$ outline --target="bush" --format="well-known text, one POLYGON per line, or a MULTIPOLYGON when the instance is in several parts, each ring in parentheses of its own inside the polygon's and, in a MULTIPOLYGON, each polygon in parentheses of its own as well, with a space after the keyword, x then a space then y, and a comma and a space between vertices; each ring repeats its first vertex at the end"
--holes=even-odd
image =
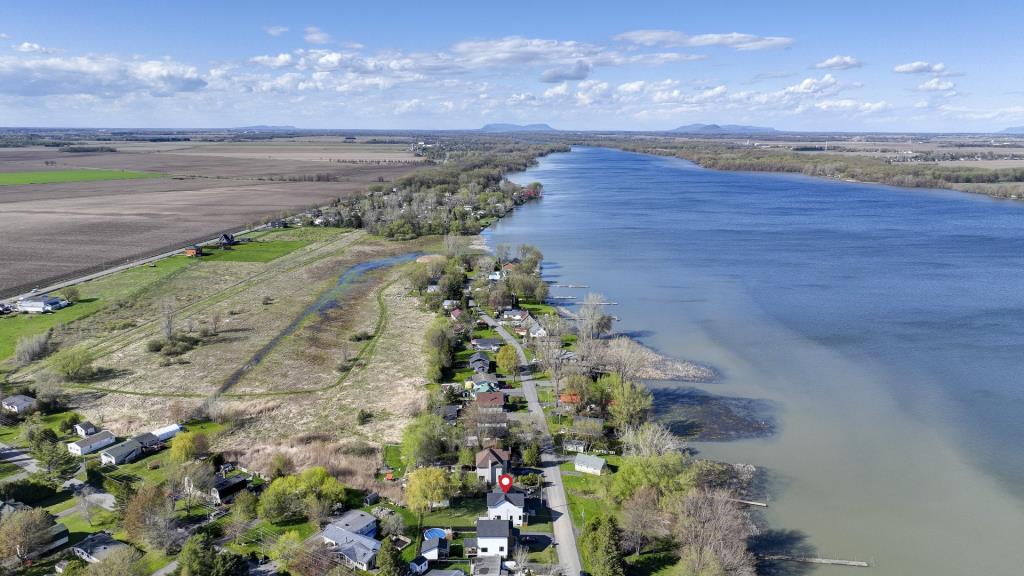
POLYGON ((374 337, 373 333, 366 331, 361 331, 350 336, 350 341, 357 342, 366 341, 371 339, 374 337))
POLYGON ((84 347, 79 346, 74 348, 62 350, 51 357, 51 366, 56 372, 68 380, 84 380, 94 375, 95 370, 92 364, 94 360, 92 353, 84 347))
POLYGON ((72 303, 77 302, 80 298, 80 293, 77 287, 73 286, 69 286, 62 290, 62 295, 64 299, 72 303))
POLYGON ((51 350, 51 341, 52 332, 49 330, 41 334, 23 336, 18 340, 15 355, 16 361, 21 365, 25 365, 33 361, 44 358, 51 350))
POLYGON ((147 351, 152 352, 159 352, 167 345, 167 341, 163 339, 152 339, 146 342, 146 347, 147 351))
POLYGON ((30 506, 51 498, 55 497, 57 493, 53 487, 41 477, 37 475, 33 475, 23 479, 11 482, 0 484, 0 497, 4 500, 16 500, 30 506))
POLYGON ((370 422, 373 416, 370 412, 364 409, 360 409, 357 415, 357 423, 360 425, 364 425, 370 422))

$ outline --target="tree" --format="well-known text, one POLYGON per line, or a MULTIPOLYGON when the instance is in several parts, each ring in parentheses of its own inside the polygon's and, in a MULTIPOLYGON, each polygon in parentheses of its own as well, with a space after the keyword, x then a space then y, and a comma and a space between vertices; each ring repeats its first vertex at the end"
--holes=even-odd
POLYGON ((79 491, 76 496, 77 501, 76 506, 82 518, 91 526, 95 510, 96 510, 96 504, 88 497, 96 491, 90 486, 83 486, 79 491))
POLYGON ((409 473, 406 494, 406 499, 408 507, 415 512, 421 513, 430 509, 433 504, 448 499, 451 493, 450 482, 443 469, 432 467, 423 467, 409 473))
POLYGON ((50 357, 50 366, 59 374, 69 381, 80 381, 92 377, 95 372, 92 364, 94 360, 93 354, 84 346, 77 346, 72 348, 61 350, 50 357))
POLYGON ((88 571, 89 576, 144 576, 148 572, 141 561, 142 555, 134 548, 127 546, 113 551, 96 564, 90 564, 88 571))
POLYGON ((511 374, 515 382, 519 365, 517 353, 513 346, 509 345, 504 345, 498 351, 496 360, 498 368, 507 374, 511 374))
POLYGON ((246 576, 250 573, 248 564, 244 556, 230 552, 221 552, 215 558, 212 571, 209 576, 246 576))
POLYGON ((619 430, 631 426, 638 426, 645 422, 653 404, 652 394, 643 384, 626 381, 616 374, 604 376, 600 379, 608 382, 611 394, 611 400, 608 410, 613 426, 619 430))
POLYGON ((170 459, 175 462, 184 463, 195 459, 199 456, 208 452, 209 448, 207 436, 201 432, 180 432, 172 439, 170 447, 170 459))
POLYGON ((345 499, 345 487, 321 467, 312 467, 298 476, 286 476, 275 479, 263 493, 258 506, 259 516, 273 523, 280 523, 305 517, 309 518, 311 504, 328 509, 345 499))
POLYGON ((80 294, 79 289, 75 286, 67 286, 62 291, 62 295, 65 300, 72 303, 77 302, 80 298, 80 294))
POLYGON ((294 473, 295 468, 294 462, 288 455, 277 451, 272 457, 270 467, 269 474, 272 479, 274 479, 294 473))
POLYGON ((683 474, 686 469, 686 463, 681 453, 676 452, 657 456, 642 457, 638 456, 631 456, 623 457, 619 468, 612 481, 611 488, 611 495, 620 502, 629 499, 641 488, 649 487, 654 489, 659 498, 672 494, 677 494, 687 488, 683 474))
POLYGON ((53 518, 43 508, 33 508, 24 510, 16 510, 8 514, 0 523, 0 554, 5 559, 16 559, 19 563, 23 563, 33 554, 40 551, 48 538, 47 532, 54 524, 53 518))
POLYGON ((80 464, 79 459, 70 453, 65 445, 61 443, 51 443, 45 440, 33 443, 32 455, 39 462, 41 474, 53 485, 57 486, 73 476, 78 471, 80 464))
POLYGON ((192 507, 199 502, 208 498, 210 493, 216 482, 215 475, 212 467, 207 462, 186 462, 180 464, 176 464, 169 474, 175 494, 186 504, 186 514, 190 515, 192 507))
POLYGON ((590 575, 595 576, 624 576, 625 568, 619 543, 620 537, 618 527, 613 517, 601 515, 588 521, 584 538, 584 548, 591 565, 590 575))
POLYGON ((620 374, 625 381, 636 381, 649 355, 644 348, 628 337, 617 337, 610 340, 604 349, 602 356, 603 362, 613 372, 620 374))
POLYGON ((512 559, 514 560, 516 572, 521 575, 527 574, 530 549, 526 546, 519 545, 514 548, 512 555, 512 559))
POLYGON ((174 507, 173 502, 161 485, 144 484, 132 497, 125 510, 123 524, 125 529, 132 540, 145 542, 154 549, 159 549, 169 542, 174 527, 174 507))
POLYGON ((250 523, 256 516, 258 500, 254 494, 247 490, 243 490, 236 495, 232 504, 230 516, 227 522, 227 531, 229 536, 235 541, 243 534, 248 527, 250 523))
POLYGON ((458 455, 458 465, 465 468, 475 466, 475 452, 467 446, 463 446, 459 448, 458 455))
POLYGON ((401 447, 402 458, 407 466, 413 466, 432 463, 440 457, 446 449, 444 434, 445 427, 441 418, 434 414, 424 413, 413 420, 403 431, 401 447))
POLYGON ((523 464, 530 467, 533 467, 538 465, 540 458, 540 447, 536 442, 532 442, 523 448, 522 455, 523 464))
POLYGON ((397 513, 386 514, 380 521, 381 531, 385 536, 398 536, 403 535, 406 529, 406 525, 401 515, 397 513))
POLYGON ((635 550, 635 554, 639 556, 643 546, 656 536, 660 535, 663 522, 659 507, 659 501, 657 491, 652 487, 646 486, 639 489, 628 499, 622 505, 622 535, 624 544, 635 550))
POLYGON ((676 511, 677 521, 675 529, 675 537, 681 548, 680 557, 694 575, 708 574, 708 567, 717 566, 721 573, 743 576, 753 576, 755 572, 753 555, 747 550, 746 539, 751 533, 749 522, 735 502, 731 493, 725 490, 697 490, 680 501, 676 511))
POLYGON ((297 531, 292 530, 282 534, 278 537, 270 551, 270 556, 279 561, 286 566, 289 566, 302 552, 303 539, 297 531))
POLYGON ((600 337, 611 329, 612 321, 611 317, 604 312, 604 304, 607 299, 600 293, 588 293, 580 307, 578 315, 578 328, 579 338, 592 340, 600 337))
POLYGON ((660 456, 668 453, 681 451, 685 446, 682 440, 664 426, 658 423, 648 422, 638 426, 626 426, 620 430, 619 437, 623 447, 623 453, 627 455, 642 456, 660 456))
POLYGON ((389 537, 383 540, 380 546, 377 556, 376 563, 378 570, 378 576, 401 576, 403 569, 399 551, 393 544, 392 539, 389 537))
POLYGON ((178 559, 178 576, 206 576, 212 572, 216 555, 217 555, 212 538, 206 532, 199 532, 189 537, 182 546, 178 559))
POLYGON ((52 330, 48 330, 40 334, 22 336, 18 339, 15 352, 15 360, 20 365, 24 365, 44 357, 51 351, 52 344, 51 342, 52 330))

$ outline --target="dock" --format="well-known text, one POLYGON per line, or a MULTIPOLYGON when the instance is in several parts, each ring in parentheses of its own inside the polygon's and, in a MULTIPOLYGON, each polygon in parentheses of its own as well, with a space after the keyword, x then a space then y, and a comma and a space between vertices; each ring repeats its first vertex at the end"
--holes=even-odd
POLYGON ((730 501, 746 505, 767 508, 768 504, 764 502, 760 502, 748 500, 738 499, 727 499, 730 501))
POLYGON ((550 285, 553 287, 560 288, 581 289, 585 289, 590 287, 588 285, 568 284, 560 284, 555 283, 550 285))
POLYGON ((847 566, 854 567, 868 567, 871 565, 867 562, 854 560, 831 559, 823 558, 805 557, 782 555, 771 555, 769 556, 763 556, 762 559, 772 561, 790 561, 804 563, 827 565, 847 566))
POLYGON ((575 300, 578 298, 575 296, 548 296, 547 300, 575 300))

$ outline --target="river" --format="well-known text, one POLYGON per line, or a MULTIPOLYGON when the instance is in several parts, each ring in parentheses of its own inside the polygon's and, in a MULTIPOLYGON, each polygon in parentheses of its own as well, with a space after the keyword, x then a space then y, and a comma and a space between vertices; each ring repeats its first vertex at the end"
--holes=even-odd
MULTIPOLYGON (((762 405, 775 426, 772 434, 729 442, 693 442, 703 457, 754 464, 767 473, 765 524, 779 539, 817 556, 873 561, 872 575, 1024 574, 1024 384, 1020 381, 1024 358, 1024 205, 960 193, 830 181, 795 175, 711 171, 681 160, 592 147, 541 158, 539 165, 511 178, 522 184, 537 180, 545 185, 543 200, 521 207, 484 233, 490 245, 532 243, 545 253, 544 276, 559 283, 588 285, 615 303, 616 331, 635 333, 645 343, 672 357, 710 364, 723 375, 717 382, 698 386, 703 392, 762 405)), ((654 383, 659 412, 666 413, 690 385, 654 383)), ((858 568, 802 568, 797 573, 850 572, 858 568)), ((587 291, 552 287, 552 294, 581 296, 587 291)))

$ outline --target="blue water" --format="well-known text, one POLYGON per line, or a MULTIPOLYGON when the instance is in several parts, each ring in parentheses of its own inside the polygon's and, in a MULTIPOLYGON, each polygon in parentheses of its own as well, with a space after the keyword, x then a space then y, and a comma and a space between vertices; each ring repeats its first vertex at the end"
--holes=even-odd
MULTIPOLYGON (((585 284, 621 304, 610 311, 621 318, 615 329, 638 332, 646 343, 672 356, 712 364, 723 374, 720 382, 700 387, 709 393, 766 401, 775 406, 778 431, 770 437, 726 443, 696 443, 705 456, 753 463, 769 471, 772 504, 765 518, 773 528, 798 530, 818 553, 876 559, 872 574, 1024 574, 1024 458, 1024 381, 1024 205, 954 192, 915 190, 821 180, 795 175, 709 171, 680 160, 601 149, 581 148, 542 159, 539 166, 513 178, 521 183, 537 180, 545 185, 544 199, 519 209, 486 233, 489 243, 534 243, 544 252, 546 277, 566 283, 585 284)), ((553 295, 583 295, 584 290, 553 289, 553 295)))

